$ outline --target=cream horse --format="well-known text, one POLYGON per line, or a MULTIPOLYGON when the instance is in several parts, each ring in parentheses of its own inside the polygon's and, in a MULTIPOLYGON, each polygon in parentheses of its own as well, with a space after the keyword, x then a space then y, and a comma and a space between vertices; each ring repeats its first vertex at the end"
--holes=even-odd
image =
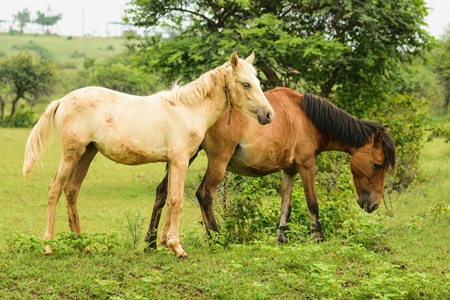
MULTIPOLYGON (((254 52, 244 61, 234 52, 227 63, 204 74, 196 80, 184 86, 175 85, 171 91, 162 91, 151 96, 144 97, 125 94, 99 87, 87 87, 72 92, 60 99, 52 102, 31 132, 26 144, 23 171, 24 178, 32 170, 35 163, 41 156, 46 145, 53 135, 54 123, 58 129, 62 147, 62 154, 57 172, 50 185, 48 196, 48 217, 44 239, 54 239, 54 230, 56 206, 63 190, 66 196, 69 221, 71 232, 81 233, 77 204, 80 187, 87 173, 90 164, 98 151, 111 160, 125 165, 137 165, 158 162, 167 162, 169 175, 167 203, 168 209, 160 241, 178 257, 188 257, 180 244, 179 235, 180 216, 183 202, 184 182, 190 158, 196 153, 207 131, 219 118, 228 107, 236 106, 249 116, 256 119, 263 125, 271 122, 274 112, 262 91, 253 66, 254 52)), ((47 246, 46 253, 50 255, 51 249, 47 246)))

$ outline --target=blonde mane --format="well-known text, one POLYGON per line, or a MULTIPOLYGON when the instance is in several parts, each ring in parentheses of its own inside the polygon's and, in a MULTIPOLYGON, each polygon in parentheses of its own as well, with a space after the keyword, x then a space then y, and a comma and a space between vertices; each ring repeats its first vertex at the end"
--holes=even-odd
POLYGON ((228 71, 226 69, 226 64, 218 67, 203 74, 196 80, 192 82, 185 85, 181 86, 175 83, 172 90, 173 94, 173 101, 189 105, 190 104, 196 104, 202 102, 206 98, 210 96, 214 89, 216 85, 225 86, 228 71))

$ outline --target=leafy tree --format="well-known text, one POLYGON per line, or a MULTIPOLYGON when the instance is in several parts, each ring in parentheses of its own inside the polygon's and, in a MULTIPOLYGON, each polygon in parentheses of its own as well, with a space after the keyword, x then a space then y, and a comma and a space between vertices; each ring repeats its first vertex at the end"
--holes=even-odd
POLYGON ((18 24, 20 33, 23 33, 23 29, 26 25, 26 24, 31 22, 30 13, 26 7, 24 10, 14 15, 14 22, 18 21, 16 22, 20 23, 18 24))
POLYGON ((94 58, 85 58, 83 64, 84 70, 79 71, 79 86, 92 85, 96 85, 101 86, 129 94, 142 95, 148 95, 157 92, 163 88, 157 76, 153 74, 144 73, 136 67, 132 65, 132 57, 129 52, 125 52, 98 63, 94 58))
POLYGON ((139 27, 165 27, 180 33, 172 40, 163 40, 159 37, 150 37, 133 46, 139 50, 138 62, 162 73, 167 81, 172 81, 180 77, 190 81, 205 71, 223 63, 225 57, 236 49, 245 55, 255 50, 257 54, 256 65, 260 72, 263 87, 287 86, 319 95, 328 98, 351 113, 363 118, 379 100, 386 99, 394 84, 399 82, 405 65, 431 48, 433 39, 424 29, 427 10, 424 0, 395 0, 373 1, 349 0, 309 0, 297 1, 291 0, 275 1, 261 0, 249 1, 241 0, 223 1, 203 0, 199 1, 151 0, 132 0, 125 20, 139 27))
POLYGON ((37 11, 37 18, 33 21, 36 23, 42 26, 42 31, 47 33, 49 32, 48 27, 56 25, 59 20, 61 20, 62 16, 61 14, 53 15, 54 16, 49 15, 45 15, 45 14, 39 11, 37 11), (48 28, 47 29, 45 32, 44 28, 48 28))
MULTIPOLYGON (((447 114, 450 101, 450 38, 448 38, 443 44, 441 48, 436 51, 433 56, 433 66, 434 71, 437 75, 444 94, 444 100, 443 107, 445 114, 447 114)), ((450 27, 449 27, 446 34, 448 36, 450 36, 450 27)))
POLYGON ((16 110, 16 103, 22 98, 32 105, 42 99, 42 96, 50 95, 54 87, 56 80, 56 69, 54 65, 45 60, 33 57, 32 55, 25 51, 9 58, 5 57, 0 59, 0 82, 3 82, 2 87, 2 91, 12 94, 10 118, 12 117, 16 110))

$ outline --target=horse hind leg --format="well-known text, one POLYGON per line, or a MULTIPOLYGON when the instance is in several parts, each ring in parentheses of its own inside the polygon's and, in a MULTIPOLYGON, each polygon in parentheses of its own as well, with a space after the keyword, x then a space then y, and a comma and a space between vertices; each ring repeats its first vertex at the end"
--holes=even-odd
POLYGON ((78 207, 77 208, 78 197, 81 185, 84 179, 87 174, 89 167, 91 163, 98 151, 96 147, 92 144, 89 144, 86 148, 85 152, 78 162, 74 167, 70 175, 63 188, 66 197, 67 205, 67 209, 69 224, 71 231, 76 233, 77 235, 81 234, 81 228, 79 220, 78 207))
MULTIPOLYGON (((86 150, 85 147, 71 147, 65 148, 63 143, 63 152, 61 157, 59 166, 56 174, 49 187, 48 200, 48 209, 46 231, 43 239, 54 240, 54 228, 55 222, 56 206, 58 202, 62 192, 63 187, 66 183, 75 166, 86 150)), ((46 245, 46 255, 51 254, 51 250, 49 245, 46 245)))

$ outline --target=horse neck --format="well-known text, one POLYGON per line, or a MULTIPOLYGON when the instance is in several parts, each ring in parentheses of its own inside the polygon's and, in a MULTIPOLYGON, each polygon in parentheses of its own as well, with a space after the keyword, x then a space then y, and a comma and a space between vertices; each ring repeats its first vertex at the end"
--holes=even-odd
POLYGON ((186 101, 185 104, 193 114, 193 117, 196 121, 198 123, 203 120, 206 129, 210 128, 220 117, 227 108, 227 104, 231 102, 225 90, 225 76, 218 69, 216 73, 214 70, 203 75, 197 80, 183 87, 178 93, 178 98, 183 98, 183 94, 186 94, 185 98, 189 97, 189 91, 194 91, 194 101, 186 101), (201 78, 204 76, 210 76, 210 78, 201 78))
POLYGON ((336 151, 348 153, 348 154, 353 155, 359 147, 352 146, 340 140, 335 138, 328 134, 325 134, 321 133, 321 138, 320 140, 319 153, 327 151, 336 151))

